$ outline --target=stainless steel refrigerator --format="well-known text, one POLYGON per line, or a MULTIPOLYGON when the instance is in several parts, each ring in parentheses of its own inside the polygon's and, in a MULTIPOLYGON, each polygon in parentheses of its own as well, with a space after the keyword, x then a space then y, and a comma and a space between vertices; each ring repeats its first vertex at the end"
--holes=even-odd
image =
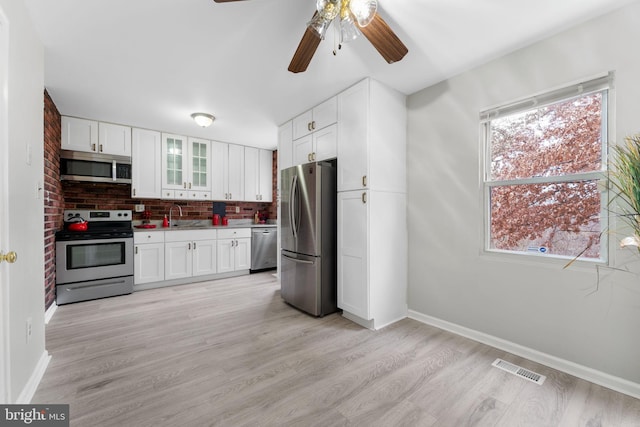
POLYGON ((335 162, 317 162, 292 167, 281 171, 281 295, 286 302, 314 316, 322 316, 337 311, 337 258, 336 254, 337 242, 337 191, 335 162))

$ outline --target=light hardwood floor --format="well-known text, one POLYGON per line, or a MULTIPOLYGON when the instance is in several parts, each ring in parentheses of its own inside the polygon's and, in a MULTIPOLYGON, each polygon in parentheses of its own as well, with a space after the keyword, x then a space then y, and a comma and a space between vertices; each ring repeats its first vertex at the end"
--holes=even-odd
POLYGON ((130 295, 60 306, 47 328, 47 349, 53 357, 32 403, 70 403, 71 426, 417 426, 640 426, 640 401, 479 343, 408 319, 376 332, 364 329, 336 314, 316 319, 294 309, 281 301, 278 284, 270 272, 248 276, 139 292, 130 295), (499 357, 549 377, 542 387, 490 366, 499 357))

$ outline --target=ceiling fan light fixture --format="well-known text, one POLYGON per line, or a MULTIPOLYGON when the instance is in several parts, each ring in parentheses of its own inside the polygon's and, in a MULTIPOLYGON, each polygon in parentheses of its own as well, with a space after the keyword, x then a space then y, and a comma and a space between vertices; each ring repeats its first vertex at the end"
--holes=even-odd
POLYGON ((199 112, 195 113, 192 113, 191 116, 196 123, 197 124, 202 127, 207 127, 211 125, 215 119, 213 115, 205 113, 199 112))
POLYGON ((342 0, 317 0, 316 7, 318 14, 328 21, 333 20, 337 16, 341 9, 342 0))
POLYGON ((307 23, 307 27, 321 39, 324 39, 326 33, 330 25, 332 20, 330 19, 323 18, 320 14, 316 14, 312 19, 312 20, 307 23))
POLYGON ((349 0, 349 9, 356 19, 359 26, 364 27, 368 25, 373 19, 377 12, 377 0, 349 0))
POLYGON ((347 43, 354 40, 358 38, 361 33, 360 32, 354 22, 351 14, 347 14, 345 17, 341 17, 340 22, 340 43, 342 44, 347 43))

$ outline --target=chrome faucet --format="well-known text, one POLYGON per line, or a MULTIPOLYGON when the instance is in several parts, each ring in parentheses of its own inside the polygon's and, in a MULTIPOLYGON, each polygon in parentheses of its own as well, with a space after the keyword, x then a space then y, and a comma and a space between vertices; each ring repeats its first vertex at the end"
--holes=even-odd
POLYGON ((174 204, 174 205, 170 207, 169 214, 169 225, 170 227, 173 226, 172 217, 172 210, 175 206, 176 207, 179 209, 179 213, 180 217, 183 215, 182 210, 180 206, 176 204, 174 204))

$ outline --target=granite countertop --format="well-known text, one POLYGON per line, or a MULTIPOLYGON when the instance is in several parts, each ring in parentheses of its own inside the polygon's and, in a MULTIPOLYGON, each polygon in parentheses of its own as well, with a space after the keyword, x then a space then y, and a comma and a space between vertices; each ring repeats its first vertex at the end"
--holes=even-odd
POLYGON ((225 226, 220 225, 216 226, 212 225, 211 220, 174 220, 173 221, 175 225, 171 227, 162 227, 162 221, 153 221, 149 222, 157 227, 153 228, 141 228, 135 227, 142 224, 142 221, 137 220, 133 220, 134 232, 163 231, 176 231, 183 230, 206 229, 217 229, 240 228, 277 228, 276 220, 269 220, 264 224, 255 224, 250 220, 229 220, 229 224, 225 226))

